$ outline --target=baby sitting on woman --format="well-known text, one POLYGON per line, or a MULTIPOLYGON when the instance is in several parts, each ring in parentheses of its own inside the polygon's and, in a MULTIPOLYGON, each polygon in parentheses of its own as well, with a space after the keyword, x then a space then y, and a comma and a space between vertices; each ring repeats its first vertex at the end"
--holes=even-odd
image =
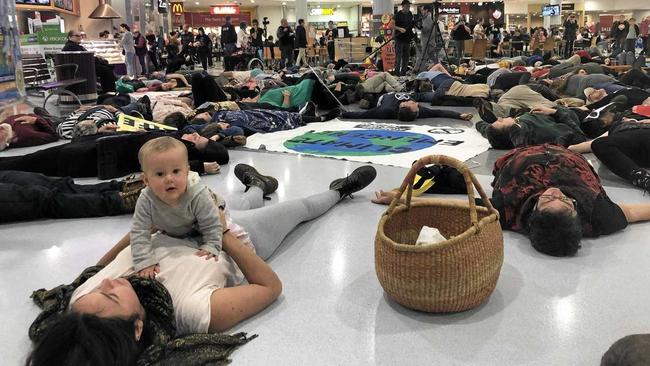
MULTIPOLYGON (((143 180, 147 186, 141 193, 136 204, 130 236, 131 249, 135 271, 142 277, 154 278, 159 271, 158 261, 155 256, 151 241, 152 231, 160 231, 169 236, 195 241, 199 241, 197 255, 209 259, 213 258, 217 260, 221 251, 223 234, 218 211, 211 192, 205 185, 201 184, 197 174, 189 172, 188 153, 184 144, 178 140, 171 137, 159 137, 144 144, 139 152, 138 157, 143 173, 143 180)), ((219 206, 223 206, 222 201, 219 206)))

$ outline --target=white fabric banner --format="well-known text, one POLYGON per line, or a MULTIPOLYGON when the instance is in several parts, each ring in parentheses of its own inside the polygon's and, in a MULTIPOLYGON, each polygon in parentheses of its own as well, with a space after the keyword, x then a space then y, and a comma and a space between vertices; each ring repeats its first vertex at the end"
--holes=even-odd
POLYGON ((349 122, 336 119, 328 122, 312 123, 296 129, 263 134, 259 133, 248 137, 246 148, 258 149, 263 145, 266 150, 270 151, 328 157, 344 160, 405 167, 410 167, 412 162, 425 155, 444 154, 465 161, 489 149, 489 142, 473 127, 424 126, 367 122, 349 122))

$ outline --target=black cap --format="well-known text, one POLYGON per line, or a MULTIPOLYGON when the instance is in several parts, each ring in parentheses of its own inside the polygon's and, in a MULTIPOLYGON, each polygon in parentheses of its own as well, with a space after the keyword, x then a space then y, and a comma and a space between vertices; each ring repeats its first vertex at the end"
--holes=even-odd
POLYGON ((401 5, 409 5, 412 3, 408 0, 403 0, 401 3, 401 5))

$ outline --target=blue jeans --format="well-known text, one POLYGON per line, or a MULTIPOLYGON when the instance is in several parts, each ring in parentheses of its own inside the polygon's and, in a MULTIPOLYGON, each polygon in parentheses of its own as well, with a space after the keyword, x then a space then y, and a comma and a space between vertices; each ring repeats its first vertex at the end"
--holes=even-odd
POLYGON ((128 52, 126 53, 125 54, 125 63, 127 71, 127 75, 131 76, 135 76, 136 72, 135 71, 135 53, 132 53, 128 52))

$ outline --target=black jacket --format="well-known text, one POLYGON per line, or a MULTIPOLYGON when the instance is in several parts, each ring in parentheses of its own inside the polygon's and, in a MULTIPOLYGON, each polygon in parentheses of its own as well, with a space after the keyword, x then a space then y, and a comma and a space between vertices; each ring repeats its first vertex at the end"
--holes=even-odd
MULTIPOLYGON (((381 104, 376 107, 366 111, 352 112, 344 112, 341 118, 360 119, 398 119, 399 105, 403 102, 413 100, 418 101, 419 94, 397 93, 389 93, 384 95, 381 100, 381 104)), ((436 117, 445 118, 460 119, 460 113, 455 111, 439 109, 433 109, 421 106, 419 108, 418 118, 432 118, 436 117)))
POLYGON ((229 23, 225 23, 221 28, 221 40, 222 44, 233 44, 237 43, 237 34, 233 25, 229 23))
POLYGON ((394 18, 395 26, 398 27, 405 28, 406 32, 402 33, 395 30, 395 37, 396 41, 403 42, 408 42, 416 36, 413 32, 414 23, 414 19, 413 14, 409 11, 406 13, 399 11, 395 13, 394 18))
POLYGON ((79 44, 72 41, 68 40, 62 49, 63 52, 82 51, 87 51, 84 47, 79 44))
POLYGON ((289 46, 293 47, 294 45, 294 32, 290 26, 285 27, 279 26, 277 32, 277 36, 280 47, 284 47, 289 46))
POLYGON ((307 42, 306 31, 304 27, 305 26, 299 25, 296 28, 296 32, 295 47, 298 48, 306 48, 307 46, 307 42))
POLYGON ((263 40, 264 30, 261 28, 251 28, 250 32, 251 36, 251 45, 255 47, 262 47, 263 45, 263 40), (254 39, 253 34, 257 35, 254 39))
POLYGON ((617 39, 625 39, 628 33, 629 29, 629 24, 627 21, 623 21, 624 26, 624 30, 619 30, 618 27, 621 23, 620 21, 614 21, 612 26, 611 37, 617 39))
POLYGON ((577 21, 575 22, 571 22, 568 20, 566 20, 563 25, 564 27, 564 31, 563 38, 566 40, 576 40, 578 27, 577 21))

